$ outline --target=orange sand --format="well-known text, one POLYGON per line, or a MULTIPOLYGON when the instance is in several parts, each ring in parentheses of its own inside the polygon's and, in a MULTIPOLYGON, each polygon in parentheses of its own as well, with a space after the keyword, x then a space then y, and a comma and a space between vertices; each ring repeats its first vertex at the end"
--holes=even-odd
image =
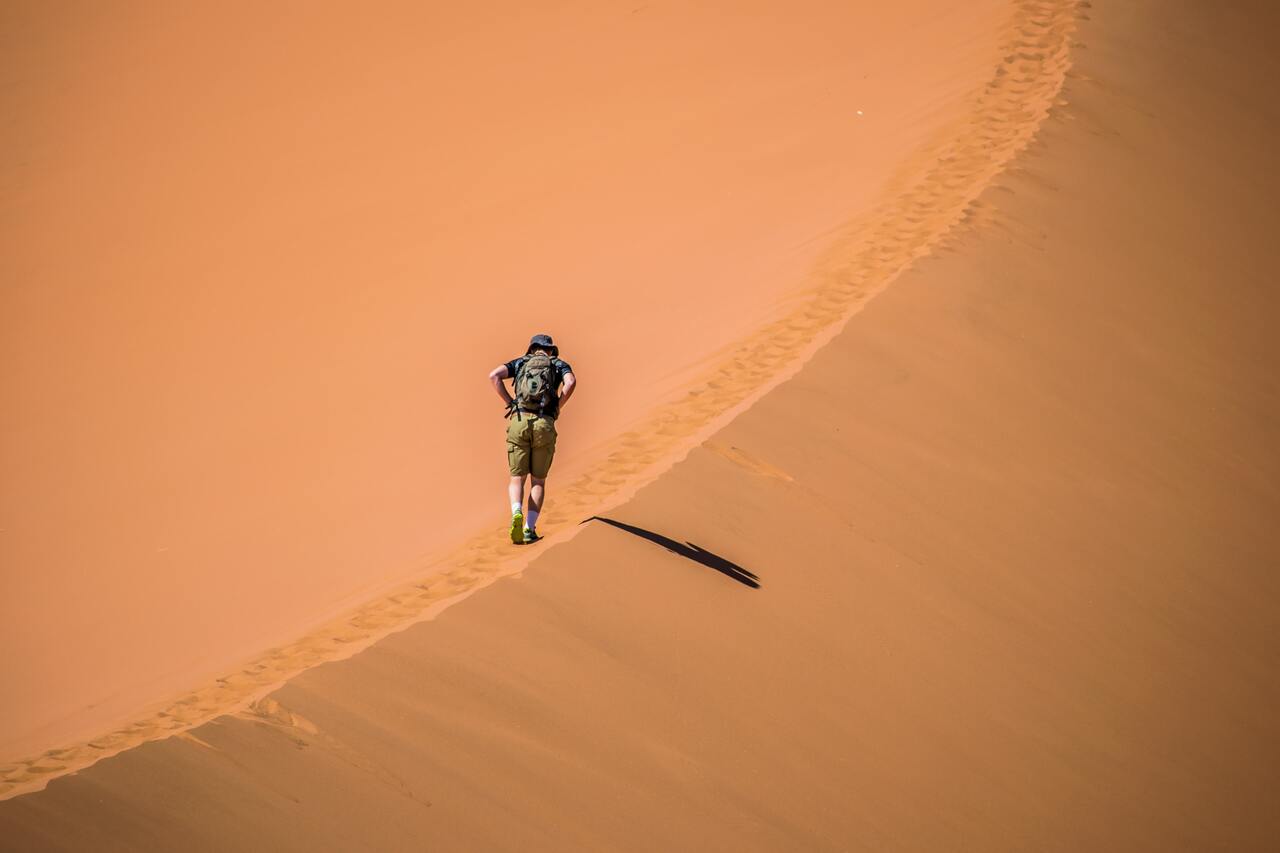
POLYGON ((494 523, 505 506, 501 408, 483 378, 492 366, 520 353, 531 332, 554 332, 586 389, 566 420, 554 488, 615 449, 606 442, 689 382, 721 348, 780 311, 840 224, 876 202, 909 157, 967 109, 965 98, 988 78, 1010 10, 1003 0, 958 5, 915 0, 901 3, 521 4, 401 4, 370 14, 279 4, 183 8, 10 8, 2 64, 6 114, 17 116, 3 177, 3 422, 0 444, 1 643, 25 650, 0 664, 0 730, 0 761, 94 736, 357 603, 392 582, 422 575, 444 548, 494 523))
MULTIPOLYGON (((727 403, 744 411, 609 517, 667 537, 680 554, 597 521, 540 553, 527 570, 344 661, 310 669, 247 709, 106 760, 0 805, 0 839, 15 849, 466 849, 1267 850, 1280 830, 1271 795, 1280 781, 1275 656, 1280 463, 1273 444, 1280 411, 1272 275, 1279 178, 1269 165, 1276 106, 1240 96, 1276 73, 1268 5, 1213 10, 1194 2, 1136 2, 1081 9, 1071 73, 1046 124, 1037 122, 1039 84, 1059 72, 1057 3, 1020 4, 1028 28, 943 149, 832 245, 819 265, 811 304, 761 336, 780 352, 832 330, 914 256, 916 262, 793 377, 757 399, 772 379, 720 373, 664 409, 660 424, 683 441, 727 403), (688 541, 755 574, 756 590, 689 558, 688 541), (990 161, 1018 147, 1027 123, 1040 126, 1036 144, 992 183, 990 161), (962 198, 975 181, 988 185, 976 202, 962 198), (958 199, 966 222, 946 232, 958 199)), ((354 638, 501 574, 501 562, 477 545, 442 578, 376 603, 346 623, 354 638)), ((575 480, 563 503, 577 512, 608 498, 575 480)), ((776 379, 795 366, 747 347, 744 352, 776 379)), ((57 775, 69 756, 51 752, 20 772, 57 775)), ((592 479, 646 477, 612 459, 592 479)), ((665 444, 628 439, 639 455, 666 453, 665 444)), ((288 653, 257 664, 286 672, 288 653)))

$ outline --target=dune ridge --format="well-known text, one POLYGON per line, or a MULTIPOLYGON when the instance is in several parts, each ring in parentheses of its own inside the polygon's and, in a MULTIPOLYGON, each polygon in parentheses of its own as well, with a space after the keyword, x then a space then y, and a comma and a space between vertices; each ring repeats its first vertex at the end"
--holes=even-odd
MULTIPOLYGON (((645 429, 628 432, 615 440, 618 449, 557 493, 543 524, 551 545, 575 535, 578 521, 616 505, 661 474, 775 386, 789 378, 867 302, 919 258, 943 245, 952 229, 972 215, 975 198, 1031 140, 1054 105, 1070 65, 1070 50, 1077 12, 1089 4, 1075 0, 1020 0, 1001 42, 1004 58, 987 84, 971 96, 972 110, 940 139, 908 159, 894 193, 869 214, 849 223, 824 255, 799 303, 784 316, 747 337, 680 398, 654 411, 645 429)), ((269 650, 233 672, 178 698, 129 725, 94 738, 0 765, 0 800, 42 789, 49 781, 146 742, 180 734, 219 715, 249 709, 279 686, 306 669, 356 654, 379 639, 423 620, 503 577, 523 571, 532 555, 515 552, 492 530, 487 529, 424 570, 425 579, 387 593, 286 646, 269 650)))

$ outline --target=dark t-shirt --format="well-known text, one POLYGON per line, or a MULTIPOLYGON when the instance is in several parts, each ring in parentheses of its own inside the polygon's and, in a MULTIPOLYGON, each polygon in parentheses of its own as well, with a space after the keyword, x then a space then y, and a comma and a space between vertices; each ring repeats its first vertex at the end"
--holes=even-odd
MULTIPOLYGON (((563 381, 564 376, 573 372, 572 367, 566 362, 558 358, 551 358, 552 364, 555 371, 554 389, 558 396, 559 388, 563 381)), ((519 369, 530 356, 524 355, 505 363, 509 377, 514 380, 519 369)), ((554 399, 545 414, 553 419, 559 416, 559 404, 558 399, 554 399)))

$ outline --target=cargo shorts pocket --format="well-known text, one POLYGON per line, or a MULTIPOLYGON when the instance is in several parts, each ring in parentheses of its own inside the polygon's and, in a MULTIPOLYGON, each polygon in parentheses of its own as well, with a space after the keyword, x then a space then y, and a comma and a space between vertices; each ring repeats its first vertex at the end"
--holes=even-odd
POLYGON ((509 422, 507 428, 507 451, 509 467, 509 471, 512 476, 524 476, 530 474, 531 449, 528 437, 528 421, 517 420, 514 416, 509 422))

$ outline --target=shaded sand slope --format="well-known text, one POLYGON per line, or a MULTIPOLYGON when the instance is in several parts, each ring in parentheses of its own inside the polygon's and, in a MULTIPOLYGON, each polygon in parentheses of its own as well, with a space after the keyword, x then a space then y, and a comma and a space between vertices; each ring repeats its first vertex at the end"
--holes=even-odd
POLYGON ((594 523, 570 543, 547 551, 520 580, 503 582, 347 661, 310 670, 250 711, 126 753, 0 806, 0 838, 11 849, 686 849, 1263 850, 1276 836, 1276 636, 1277 492, 1274 290, 1276 176, 1266 168, 1275 107, 1245 96, 1276 71, 1263 41, 1269 6, 1207 11, 1201 3, 1101 3, 1081 29, 1075 74, 1033 151, 979 201, 970 225, 940 257, 921 263, 877 299, 801 371, 614 514, 620 521, 707 549, 758 575, 757 590, 618 528, 594 523))

